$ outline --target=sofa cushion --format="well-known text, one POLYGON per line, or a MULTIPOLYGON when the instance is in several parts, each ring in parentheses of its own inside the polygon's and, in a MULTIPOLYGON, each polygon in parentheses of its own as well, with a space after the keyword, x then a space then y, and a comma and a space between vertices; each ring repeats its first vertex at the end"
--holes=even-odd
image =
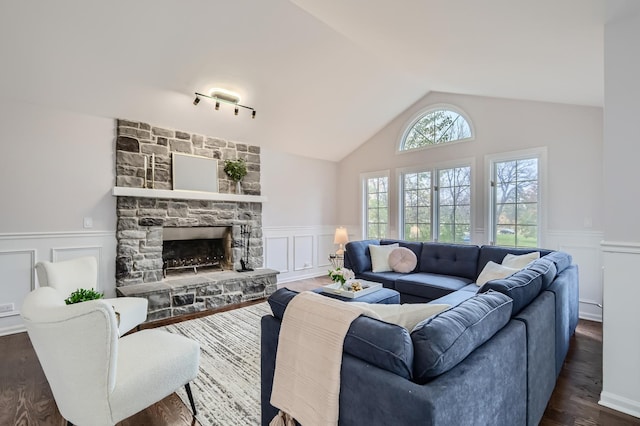
POLYGON ((546 290, 551 284, 555 278, 557 274, 557 269, 554 263, 545 257, 542 258, 535 261, 528 265, 526 269, 529 269, 540 273, 542 277, 542 291, 546 290))
POLYGON ((470 279, 463 278, 456 276, 444 275, 420 272, 407 275, 403 275, 396 279, 395 288, 399 292, 421 297, 428 300, 433 300, 460 289, 472 282, 470 279))
POLYGON ((393 271, 389 263, 389 255, 395 248, 400 247, 396 244, 386 245, 382 246, 373 244, 369 246, 369 250, 371 259, 372 268, 372 272, 384 272, 393 271))
POLYGON ((507 295, 491 291, 475 296, 446 311, 436 315, 417 325, 410 335, 414 345, 414 364, 413 368, 414 380, 421 384, 449 370, 462 361, 473 351, 489 339, 509 322, 512 309, 512 301, 507 295))
POLYGON ((358 278, 370 281, 378 282, 382 284, 386 288, 395 289, 395 284, 396 280, 407 275, 402 273, 390 271, 391 272, 374 273, 370 271, 365 271, 357 276, 358 278))
POLYGON ((542 275, 536 271, 528 269, 524 269, 519 271, 507 278, 490 281, 483 285, 478 291, 478 293, 484 293, 493 290, 505 294, 513 299, 513 310, 512 315, 515 315, 537 297, 542 288, 542 275))
POLYGON ((552 261, 555 265, 557 270, 555 274, 559 274, 572 264, 572 257, 570 254, 563 252, 552 252, 544 256, 545 259, 552 261))
POLYGON ((476 281, 476 286, 483 286, 486 282, 497 279, 505 278, 513 274, 522 268, 516 268, 510 267, 496 263, 490 260, 485 266, 482 271, 479 275, 476 281))
POLYGON ((420 265, 420 272, 456 276, 475 280, 477 276, 476 269, 480 247, 473 245, 430 243, 424 242, 422 252, 419 263, 420 265))
POLYGON ((440 304, 447 304, 451 306, 455 306, 470 298, 474 297, 477 293, 478 288, 475 284, 471 284, 466 287, 429 302, 427 303, 440 304), (471 286, 475 290, 471 292, 471 286))
MULTIPOLYGON (((414 352, 412 342, 408 330, 400 326, 361 316, 352 322, 344 341, 343 351, 372 364, 408 379, 412 377, 413 356, 414 352)), ((282 287, 268 297, 268 302, 275 318, 282 320, 287 305, 298 293, 282 287)))
POLYGON ((344 260, 344 267, 353 271, 357 276, 365 271, 369 271, 372 269, 371 260, 369 249, 369 245, 379 244, 379 240, 365 240, 361 241, 354 241, 350 242, 345 245, 344 260))
POLYGON ((535 260, 540 258, 540 252, 536 251, 530 253, 519 255, 512 254, 510 253, 505 255, 501 264, 505 266, 513 268, 522 269, 535 260))
POLYGON ((412 272, 417 265, 417 258, 414 252, 407 248, 402 247, 398 247, 393 250, 389 255, 388 261, 391 268, 394 272, 407 273, 412 272))
POLYGON ((415 268, 410 272, 419 272, 419 261, 421 256, 423 244, 422 242, 408 241, 399 240, 391 239, 381 239, 380 242, 381 245, 385 245, 397 243, 401 247, 410 249, 416 256, 417 262, 415 268))

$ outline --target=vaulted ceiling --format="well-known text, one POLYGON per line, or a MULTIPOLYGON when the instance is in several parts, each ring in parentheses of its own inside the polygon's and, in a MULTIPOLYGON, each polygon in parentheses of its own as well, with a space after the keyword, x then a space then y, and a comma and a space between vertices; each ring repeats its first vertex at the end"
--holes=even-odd
POLYGON ((246 142, 299 155, 337 161, 355 149, 405 109, 431 91, 436 91, 598 106, 603 105, 603 40, 606 0, 268 0, 86 0, 25 0, 0 2, 0 100, 31 103, 98 116, 126 118, 246 142), (243 103, 258 110, 255 121, 243 110, 236 118, 228 104, 216 111, 206 102, 193 106, 194 92, 206 92, 210 87, 222 87, 239 92, 243 103))

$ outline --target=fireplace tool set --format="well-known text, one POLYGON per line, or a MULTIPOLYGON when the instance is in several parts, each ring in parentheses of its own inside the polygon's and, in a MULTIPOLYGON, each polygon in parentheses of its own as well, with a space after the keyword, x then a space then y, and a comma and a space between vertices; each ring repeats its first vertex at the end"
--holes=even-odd
POLYGON ((241 224, 240 227, 241 243, 244 250, 244 257, 243 255, 240 260, 241 268, 236 271, 241 272, 253 271, 253 269, 248 267, 250 248, 249 244, 251 233, 251 226, 248 224, 241 224))

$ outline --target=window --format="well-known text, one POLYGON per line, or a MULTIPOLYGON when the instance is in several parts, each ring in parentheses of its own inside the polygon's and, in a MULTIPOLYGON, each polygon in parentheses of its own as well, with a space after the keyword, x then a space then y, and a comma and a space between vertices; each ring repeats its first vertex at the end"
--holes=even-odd
POLYGON ((527 158, 505 159, 491 161, 492 223, 493 240, 496 245, 516 247, 539 247, 540 208, 539 161, 538 156, 531 156, 527 158))
POLYGON ((403 177, 403 191, 404 195, 403 216, 403 221, 404 239, 414 241, 425 241, 432 240, 432 193, 431 172, 406 173, 403 177))
POLYGON ((388 184, 389 178, 385 175, 379 175, 377 176, 369 176, 364 179, 365 205, 365 237, 368 239, 378 239, 386 237, 389 218, 389 201, 388 184))
POLYGON ((440 108, 433 108, 422 114, 409 125, 402 138, 400 145, 400 151, 404 151, 461 140, 468 139, 472 137, 471 127, 467 119, 464 118, 462 114, 451 109, 439 107, 440 108))
POLYGON ((470 195, 471 185, 470 172, 471 170, 469 166, 440 170, 439 169, 438 176, 437 196, 438 200, 438 241, 451 243, 470 242, 470 236, 471 200, 470 195))
POLYGON ((403 173, 401 181, 402 203, 401 228, 403 232, 402 238, 406 240, 419 241, 436 241, 454 243, 467 243, 471 241, 470 235, 471 227, 471 166, 466 166, 403 173), (433 182, 433 177, 437 177, 436 183, 433 182))

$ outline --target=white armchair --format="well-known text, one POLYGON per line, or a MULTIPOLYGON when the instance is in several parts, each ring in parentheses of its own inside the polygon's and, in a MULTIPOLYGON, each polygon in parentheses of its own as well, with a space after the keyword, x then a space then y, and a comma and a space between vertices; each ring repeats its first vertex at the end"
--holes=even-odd
POLYGON ((195 416, 195 408, 189 384, 196 376, 198 371, 200 351, 198 343, 186 337, 160 330, 144 330, 119 338, 114 311, 111 305, 103 300, 94 300, 65 306, 64 298, 55 288, 41 287, 28 294, 23 304, 21 313, 30 338, 51 388, 60 413, 70 423, 77 425, 112 425, 136 413, 171 394, 181 386, 185 386, 195 416))
MULTIPOLYGON (((80 288, 97 290, 98 267, 95 257, 88 256, 65 261, 55 262, 42 261, 37 263, 35 267, 40 285, 54 287, 65 299, 74 291, 80 288)), ((102 299, 114 307, 115 311, 120 313, 119 331, 122 335, 146 321, 148 305, 148 299, 137 297, 118 297, 116 298, 102 299)))

